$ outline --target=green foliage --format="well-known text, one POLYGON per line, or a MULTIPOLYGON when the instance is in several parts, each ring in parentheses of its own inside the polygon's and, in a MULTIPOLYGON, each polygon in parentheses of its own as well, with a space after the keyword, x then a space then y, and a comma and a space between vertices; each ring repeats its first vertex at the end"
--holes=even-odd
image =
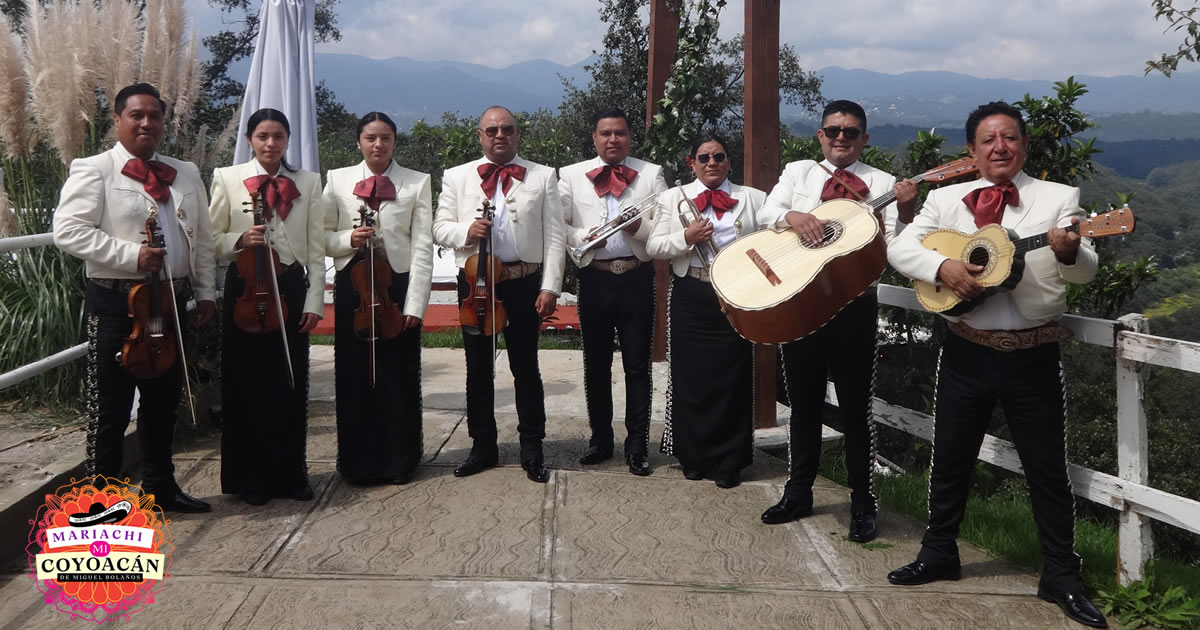
POLYGON ((1013 105, 1025 113, 1030 139, 1030 144, 1024 168, 1025 172, 1044 180, 1074 185, 1078 178, 1088 179, 1095 170, 1091 157, 1100 151, 1094 147, 1095 138, 1089 138, 1086 142, 1073 138, 1076 134, 1096 126, 1085 114, 1074 107, 1079 98, 1088 92, 1085 85, 1070 77, 1065 81, 1055 82, 1055 95, 1036 99, 1028 95, 1013 105))
MULTIPOLYGON (((1193 0, 1192 6, 1185 8, 1176 8, 1174 0, 1152 0, 1152 4, 1155 9, 1155 20, 1164 19, 1168 24, 1167 31, 1174 31, 1182 34, 1183 40, 1175 52, 1161 55, 1158 61, 1148 60, 1145 72, 1157 71, 1169 77, 1177 68, 1179 63, 1184 60, 1195 62, 1200 56, 1200 21, 1197 20, 1200 4, 1193 0)), ((1184 0, 1179 1, 1181 7, 1186 4, 1184 0)))
POLYGON ((1200 599, 1192 597, 1183 586, 1173 586, 1163 591, 1154 588, 1155 579, 1154 562, 1150 561, 1146 568, 1146 577, 1127 586, 1115 585, 1112 589, 1100 590, 1097 597, 1106 615, 1116 617, 1124 630, 1131 630, 1149 625, 1157 628, 1170 629, 1187 628, 1200 621, 1200 599))
POLYGON ((711 95, 710 85, 704 78, 704 69, 711 65, 719 24, 718 14, 726 4, 726 0, 698 0, 693 3, 691 11, 682 17, 678 35, 678 47, 669 77, 665 84, 664 97, 658 101, 648 137, 650 160, 663 166, 665 178, 674 179, 690 148, 691 141, 702 131, 701 123, 694 114, 702 110, 711 95))

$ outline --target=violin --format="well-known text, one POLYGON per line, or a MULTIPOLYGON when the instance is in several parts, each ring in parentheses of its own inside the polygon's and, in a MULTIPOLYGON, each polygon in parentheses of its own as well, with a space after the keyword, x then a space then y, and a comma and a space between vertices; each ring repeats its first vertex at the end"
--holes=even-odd
MULTIPOLYGON (((503 269, 502 263, 491 253, 491 233, 489 228, 488 236, 480 240, 478 253, 471 256, 464 263, 464 273, 470 290, 460 305, 459 320, 466 334, 492 336, 504 328, 507 322, 507 315, 502 302, 496 301, 494 289, 503 269)), ((481 218, 491 221, 494 219, 494 206, 490 200, 485 200, 481 212, 481 218)))
MULTIPOLYGON (((161 376, 173 366, 178 356, 178 344, 175 327, 170 324, 175 312, 174 292, 166 288, 158 272, 149 272, 146 281, 133 286, 128 295, 129 313, 134 322, 132 331, 123 345, 120 355, 121 364, 131 375, 139 379, 152 379, 161 376)), ((151 211, 145 223, 146 244, 155 248, 165 248, 164 238, 157 224, 157 209, 151 211)))
MULTIPOLYGON (((359 305, 354 314, 353 330, 359 338, 369 341, 370 385, 375 386, 375 342, 377 338, 391 339, 403 332, 405 319, 401 309, 389 296, 392 277, 392 271, 385 254, 374 248, 373 237, 369 237, 364 245, 359 248, 359 257, 352 265, 350 272, 352 286, 359 297, 359 305)), ((375 223, 372 212, 363 204, 359 210, 361 224, 357 227, 373 227, 375 223)))
MULTIPOLYGON (((280 297, 277 276, 286 271, 277 254, 269 244, 259 247, 248 247, 239 253, 236 262, 239 277, 244 282, 244 290, 236 300, 234 307, 234 322, 241 331, 253 334, 263 334, 278 331, 282 338, 285 363, 287 367, 290 387, 294 388, 294 376, 286 332, 283 325, 287 320, 287 306, 280 297)), ((242 211, 253 213, 254 226, 265 225, 263 200, 261 191, 250 191, 250 208, 242 211)))

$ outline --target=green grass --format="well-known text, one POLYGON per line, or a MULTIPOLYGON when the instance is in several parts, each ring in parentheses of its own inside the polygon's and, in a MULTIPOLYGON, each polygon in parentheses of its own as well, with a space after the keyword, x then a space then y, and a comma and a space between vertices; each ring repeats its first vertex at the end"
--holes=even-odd
MULTIPOLYGON (((991 497, 970 496, 966 513, 960 532, 960 539, 982 548, 994 556, 1036 571, 1042 566, 1033 516, 1024 482, 1018 478, 1007 481, 991 497)), ((1075 536, 1075 550, 1083 560, 1083 579, 1094 590, 1111 590, 1116 584, 1117 533, 1115 526, 1088 518, 1076 519, 1075 536)), ((876 490, 883 504, 924 522, 927 518, 928 472, 874 477, 876 490)), ((1176 585, 1188 590, 1190 597, 1200 597, 1200 567, 1161 557, 1155 560, 1155 590, 1162 592, 1176 585)), ((837 450, 822 456, 821 475, 841 484, 846 483, 844 461, 837 450)), ((1200 624, 1192 624, 1189 628, 1200 628, 1200 624)))

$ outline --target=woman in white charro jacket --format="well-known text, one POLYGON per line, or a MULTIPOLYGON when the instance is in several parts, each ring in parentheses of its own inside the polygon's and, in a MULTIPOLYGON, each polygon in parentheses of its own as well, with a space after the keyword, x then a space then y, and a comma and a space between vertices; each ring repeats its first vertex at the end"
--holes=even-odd
POLYGON ((728 182, 730 166, 725 140, 715 135, 705 135, 694 141, 688 163, 697 177, 692 183, 667 190, 659 197, 663 210, 656 215, 653 229, 647 241, 647 250, 652 257, 671 260, 672 278, 668 301, 668 331, 670 366, 665 429, 660 451, 678 458, 686 478, 693 480, 711 478, 721 488, 733 488, 741 483, 741 469, 751 464, 753 432, 752 346, 733 329, 722 312, 697 246, 709 241, 719 248, 757 229, 756 212, 765 200, 765 192, 728 182), (694 201, 701 215, 684 228, 676 209, 685 197, 694 201))
POLYGON ((290 387, 282 337, 277 330, 269 333, 248 333, 235 324, 234 307, 245 286, 235 261, 227 272, 223 302, 222 403, 223 414, 221 482, 224 493, 241 495, 248 504, 261 505, 274 496, 310 501, 314 495, 308 480, 305 455, 307 415, 309 334, 324 314, 324 206, 319 175, 290 167, 284 158, 291 129, 284 114, 268 107, 252 114, 247 125, 247 138, 256 158, 244 164, 214 170, 210 208, 216 255, 234 262, 244 249, 271 245, 285 269, 277 278, 280 296, 288 311, 284 325, 295 387, 290 387), (254 226, 250 205, 252 188, 265 200, 264 225, 254 226))
POLYGON ((393 161, 397 128, 387 115, 375 111, 364 116, 357 125, 358 145, 365 160, 354 166, 328 171, 325 194, 331 210, 326 216, 326 254, 335 258, 335 357, 339 472, 352 483, 408 483, 422 456, 421 351, 421 325, 430 296, 433 262, 431 175, 404 168, 393 161), (369 332, 364 339, 353 323, 362 298, 353 285, 352 268, 369 263, 361 250, 372 239, 376 256, 386 261, 390 280, 385 307, 397 308, 402 329, 390 339, 377 330, 374 351, 374 386, 370 381, 369 332), (374 226, 362 226, 360 208, 366 208, 374 226))

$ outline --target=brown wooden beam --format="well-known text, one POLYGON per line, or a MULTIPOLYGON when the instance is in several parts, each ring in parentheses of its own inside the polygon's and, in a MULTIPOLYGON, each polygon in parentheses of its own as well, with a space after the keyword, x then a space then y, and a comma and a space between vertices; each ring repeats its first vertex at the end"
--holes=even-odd
MULTIPOLYGON (((745 0, 745 184, 769 192, 776 183, 780 174, 779 65, 779 34, 780 0, 745 0)), ((755 390, 754 395, 755 419, 756 428, 774 427, 777 423, 775 411, 778 361, 776 345, 756 345, 754 355, 755 390)))
MULTIPOLYGON (((677 39, 680 20, 679 14, 671 9, 666 0, 651 0, 649 32, 648 83, 646 109, 646 131, 648 132, 655 113, 656 103, 663 97, 666 83, 677 49, 677 39)), ((669 282, 669 261, 655 260, 656 317, 652 354, 652 360, 659 363, 666 360, 667 297, 669 282)))

